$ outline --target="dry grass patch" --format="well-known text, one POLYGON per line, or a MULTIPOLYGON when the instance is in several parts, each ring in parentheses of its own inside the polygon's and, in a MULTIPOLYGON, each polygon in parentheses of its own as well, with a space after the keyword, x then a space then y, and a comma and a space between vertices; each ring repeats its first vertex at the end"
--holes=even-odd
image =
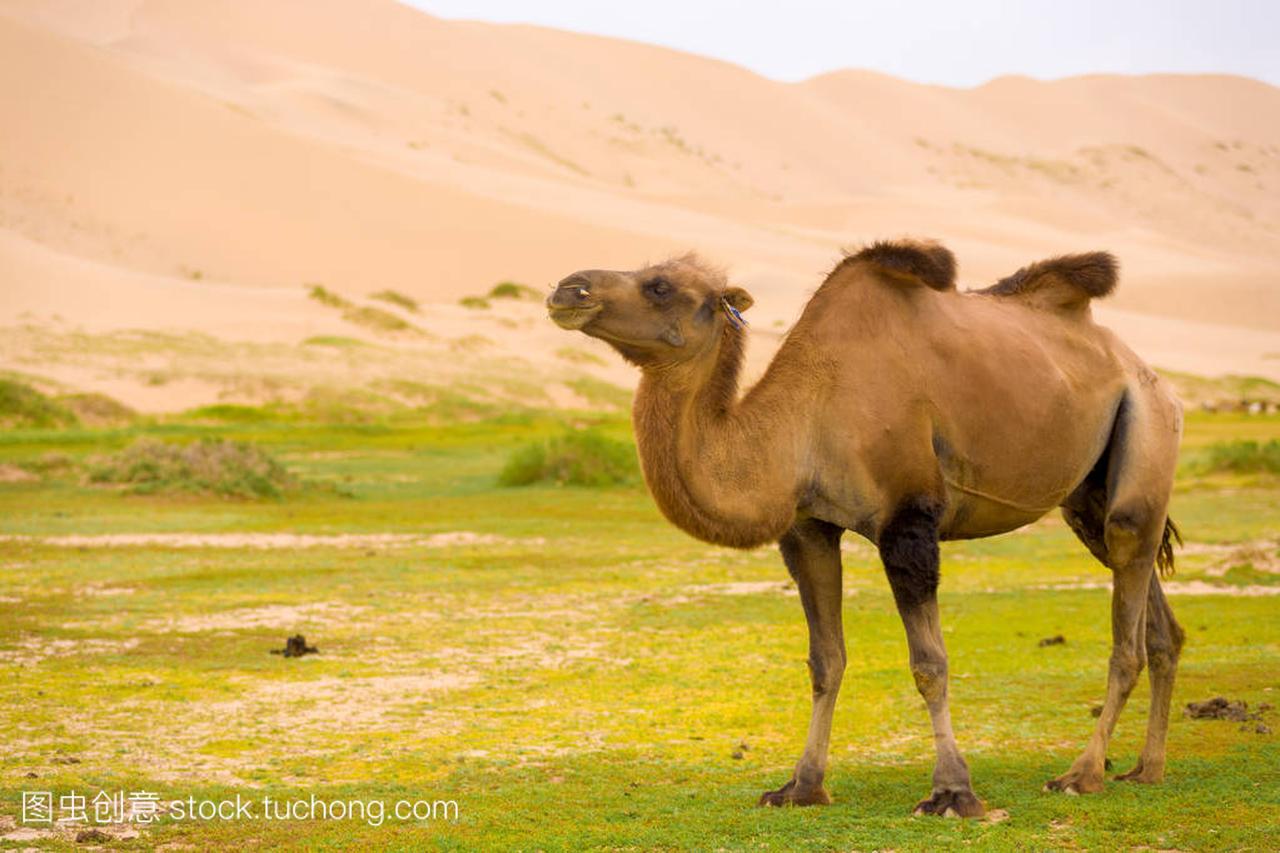
POLYGON ((370 298, 386 302, 412 313, 420 313, 419 304, 415 299, 397 291, 387 289, 370 294, 370 298))

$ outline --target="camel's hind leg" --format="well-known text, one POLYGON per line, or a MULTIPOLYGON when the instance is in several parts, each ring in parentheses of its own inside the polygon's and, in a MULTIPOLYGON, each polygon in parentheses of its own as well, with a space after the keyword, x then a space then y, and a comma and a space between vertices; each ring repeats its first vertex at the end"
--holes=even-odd
POLYGON ((1116 776, 1118 780, 1156 783, 1162 781, 1165 762, 1165 744, 1176 669, 1185 634, 1176 621, 1157 578, 1153 577, 1149 585, 1146 613, 1146 646, 1151 693, 1149 717, 1145 744, 1136 766, 1130 772, 1116 776))
MULTIPOLYGON (((1112 651, 1109 667, 1107 693, 1097 726, 1086 748, 1067 773, 1047 783, 1047 789, 1081 794, 1102 790, 1107 741, 1148 657, 1148 637, 1155 636, 1159 648, 1165 633, 1173 635, 1173 619, 1166 606, 1148 616, 1148 603, 1153 583, 1162 604, 1154 567, 1167 533, 1167 509, 1180 432, 1180 417, 1175 405, 1162 400, 1150 385, 1130 395, 1120 409, 1107 455, 1105 482, 1092 477, 1064 505, 1064 515, 1083 542, 1113 570, 1112 622, 1112 651), (1099 518, 1099 486, 1104 487, 1105 502, 1099 518), (1161 620, 1149 629, 1149 620, 1161 620)), ((1162 703, 1162 713, 1153 713, 1152 722, 1160 731, 1148 740, 1157 749, 1162 764, 1164 733, 1176 651, 1171 657, 1162 651, 1158 691, 1153 691, 1153 701, 1162 703)))

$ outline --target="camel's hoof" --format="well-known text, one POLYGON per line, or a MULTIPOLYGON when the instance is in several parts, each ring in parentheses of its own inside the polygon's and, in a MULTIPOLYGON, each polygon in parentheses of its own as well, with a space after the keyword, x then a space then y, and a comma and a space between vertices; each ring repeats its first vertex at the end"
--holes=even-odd
POLYGON ((931 797, 920 802, 914 809, 914 815, 939 815, 947 817, 982 818, 985 814, 985 808, 979 799, 969 790, 943 790, 932 793, 931 797))
POLYGON ((1073 796, 1082 794, 1102 792, 1104 785, 1101 774, 1093 775, 1073 770, 1046 783, 1043 790, 1050 792, 1060 792, 1073 796))
POLYGON ((821 805, 829 805, 832 801, 830 795, 823 786, 799 788, 793 778, 782 787, 774 791, 765 792, 758 801, 758 806, 778 806, 793 805, 798 806, 821 805))
POLYGON ((1145 770, 1143 762, 1140 759, 1136 766, 1130 771, 1126 773, 1113 776, 1116 781, 1128 781, 1149 784, 1156 784, 1161 782, 1163 777, 1163 770, 1157 770, 1149 771, 1145 770))

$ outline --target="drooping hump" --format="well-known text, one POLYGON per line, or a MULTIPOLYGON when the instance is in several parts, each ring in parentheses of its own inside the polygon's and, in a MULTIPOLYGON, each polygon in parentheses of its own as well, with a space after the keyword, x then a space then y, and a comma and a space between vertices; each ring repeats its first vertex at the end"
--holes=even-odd
POLYGON ((923 286, 940 291, 955 290, 956 264, 954 255, 941 244, 932 241, 898 240, 894 241, 878 241, 846 256, 827 277, 828 282, 840 271, 850 266, 862 263, 871 267, 885 279, 895 284, 907 286, 923 286))
POLYGON ((1118 260, 1106 251, 1061 256, 1037 262, 1025 267, 978 293, 998 297, 1017 298, 1049 308, 1072 310, 1083 308, 1092 298, 1105 297, 1115 290, 1118 279, 1118 260))

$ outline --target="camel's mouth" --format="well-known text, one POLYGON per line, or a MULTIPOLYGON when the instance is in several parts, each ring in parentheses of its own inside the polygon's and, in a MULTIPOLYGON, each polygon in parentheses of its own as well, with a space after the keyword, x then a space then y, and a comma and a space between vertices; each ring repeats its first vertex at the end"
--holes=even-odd
POLYGON ((580 330, 590 322, 604 308, 600 302, 595 304, 564 307, 548 306, 548 316, 560 327, 567 330, 580 330))

